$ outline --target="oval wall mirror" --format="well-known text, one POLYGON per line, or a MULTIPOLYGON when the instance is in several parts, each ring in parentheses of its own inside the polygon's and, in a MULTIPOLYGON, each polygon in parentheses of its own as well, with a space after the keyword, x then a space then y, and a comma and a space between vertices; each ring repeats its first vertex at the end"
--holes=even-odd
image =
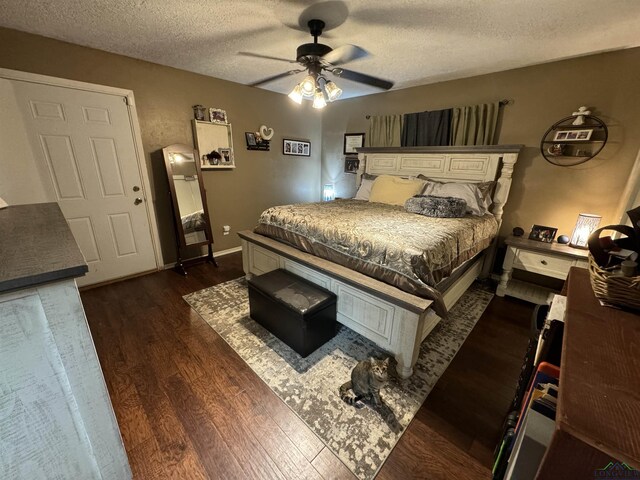
POLYGON ((177 255, 176 270, 185 275, 184 264, 182 257, 182 249, 199 246, 208 245, 208 254, 205 259, 216 265, 212 250, 213 237, 200 164, 198 151, 187 145, 175 144, 163 148, 163 153, 170 191, 176 235, 177 255))

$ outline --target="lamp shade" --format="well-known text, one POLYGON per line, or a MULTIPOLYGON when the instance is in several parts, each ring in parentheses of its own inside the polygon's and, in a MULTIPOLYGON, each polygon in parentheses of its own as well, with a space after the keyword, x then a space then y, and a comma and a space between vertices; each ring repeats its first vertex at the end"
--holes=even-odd
POLYGON ((331 201, 335 199, 335 194, 334 185, 332 184, 324 184, 323 189, 322 197, 323 201, 331 201))
POLYGON ((316 83, 315 78, 311 75, 307 75, 304 79, 300 84, 303 95, 308 96, 313 96, 316 89, 316 83))
POLYGON ((325 89, 328 98, 331 102, 339 98, 342 93, 342 89, 341 89, 332 81, 328 81, 325 85, 325 89))
POLYGON ((326 103, 323 92, 320 88, 317 88, 314 97, 312 107, 317 109, 321 109, 325 107, 326 103))
POLYGON ((575 226, 571 237, 570 244, 572 247, 583 248, 588 248, 588 239, 592 232, 596 230, 600 224, 601 216, 592 214, 580 213, 575 226))
POLYGON ((299 104, 301 104, 303 98, 302 87, 298 83, 294 88, 288 95, 289 98, 295 102, 299 104))

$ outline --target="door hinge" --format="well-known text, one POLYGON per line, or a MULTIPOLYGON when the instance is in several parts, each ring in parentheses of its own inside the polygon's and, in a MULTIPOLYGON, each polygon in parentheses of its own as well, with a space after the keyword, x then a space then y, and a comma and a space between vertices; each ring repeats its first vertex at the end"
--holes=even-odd
POLYGON ((132 105, 131 104, 129 97, 125 96, 124 98, 123 96, 124 103, 128 106, 132 105))

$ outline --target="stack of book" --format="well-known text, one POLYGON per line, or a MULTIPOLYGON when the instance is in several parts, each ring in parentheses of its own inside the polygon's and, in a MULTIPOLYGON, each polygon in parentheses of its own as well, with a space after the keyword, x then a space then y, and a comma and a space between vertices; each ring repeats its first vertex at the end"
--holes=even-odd
POLYGON ((495 460, 493 470, 493 479, 516 479, 521 480, 534 479, 539 465, 548 445, 554 430, 558 391, 559 368, 543 361, 537 368, 530 388, 517 418, 512 417, 513 426, 507 430, 495 460))
POLYGON ((496 449, 493 470, 493 480, 499 480, 515 478, 520 479, 534 478, 554 429, 558 394, 559 373, 566 306, 566 297, 555 294, 550 308, 543 306, 536 310, 532 322, 537 334, 532 337, 522 369, 521 376, 511 410, 504 423, 502 440, 496 449))

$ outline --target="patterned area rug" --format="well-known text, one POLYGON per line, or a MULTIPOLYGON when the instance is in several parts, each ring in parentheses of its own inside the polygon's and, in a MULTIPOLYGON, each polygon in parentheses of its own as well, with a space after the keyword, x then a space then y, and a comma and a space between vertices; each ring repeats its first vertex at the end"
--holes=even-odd
POLYGON ((449 319, 440 323, 422 344, 414 375, 410 379, 402 380, 395 373, 395 359, 389 365, 390 381, 380 394, 389 407, 385 409, 367 407, 358 409, 343 402, 338 393, 339 386, 350 379, 350 372, 358 361, 371 357, 384 358, 389 355, 371 342, 345 327, 329 342, 304 359, 249 317, 249 310, 247 286, 245 279, 237 279, 187 295, 185 299, 216 332, 221 336, 260 377, 318 436, 344 463, 360 479, 370 479, 374 477, 437 381, 451 361, 491 300, 493 294, 475 285, 468 290, 450 311, 449 319))

